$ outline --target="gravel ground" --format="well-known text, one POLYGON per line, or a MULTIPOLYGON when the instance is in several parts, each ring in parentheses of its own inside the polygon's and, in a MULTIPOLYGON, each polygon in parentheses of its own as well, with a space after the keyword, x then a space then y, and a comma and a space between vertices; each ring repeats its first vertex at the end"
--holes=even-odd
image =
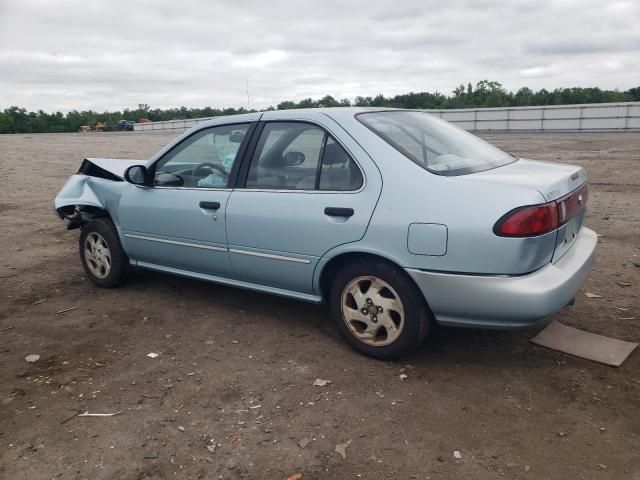
MULTIPOLYGON (((640 352, 636 351, 619 370, 531 345, 529 341, 545 324, 524 331, 506 332, 437 328, 419 351, 400 363, 382 363, 356 355, 341 340, 324 307, 158 274, 140 272, 125 286, 112 290, 98 290, 84 278, 77 252, 78 231, 68 231, 52 210, 52 198, 85 157, 145 158, 173 138, 178 132, 0 135, 0 167, 6 176, 0 194, 0 479, 58 479, 229 478, 284 479, 299 471, 305 479, 461 479, 640 479, 640 352), (72 417, 84 411, 119 414, 112 417, 72 417), (40 361, 30 364, 23 359, 30 354, 40 354, 40 361), (327 386, 312 386, 317 378, 331 380, 327 386), (344 457, 334 450, 343 444, 344 457)), ((579 293, 576 304, 553 318, 589 331, 638 342, 640 334, 640 133, 484 134, 488 140, 518 156, 584 165, 591 180, 591 202, 586 224, 601 234, 597 267, 583 289, 603 296, 590 299, 579 293)))

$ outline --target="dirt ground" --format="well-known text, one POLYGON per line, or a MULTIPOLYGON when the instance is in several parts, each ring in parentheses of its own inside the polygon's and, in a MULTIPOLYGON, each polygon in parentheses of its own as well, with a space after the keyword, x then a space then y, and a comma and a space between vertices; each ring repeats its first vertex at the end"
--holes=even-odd
MULTIPOLYGON (((112 290, 97 289, 84 277, 77 251, 78 230, 71 231, 53 214, 52 199, 70 174, 76 170, 84 157, 145 158, 173 138, 178 132, 137 132, 133 133, 0 135, 0 171, 4 172, 0 200, 0 479, 130 479, 219 478, 282 479, 299 472, 303 479, 640 479, 640 351, 636 351, 619 370, 538 347, 528 342, 545 324, 525 331, 507 332, 437 328, 420 351, 398 364, 373 361, 353 353, 340 338, 325 307, 153 273, 140 272, 125 286, 112 290), (120 414, 112 417, 72 417, 84 411, 120 414), (337 444, 348 444, 345 458, 334 451, 337 444), (31 353, 42 357, 32 365, 24 360, 31 353), (312 386, 317 378, 331 380, 328 386, 312 386)), ((574 305, 553 317, 565 323, 625 340, 640 340, 640 133, 488 134, 484 137, 511 153, 530 158, 579 164, 587 169, 592 186, 587 225, 601 234, 597 266, 574 305), (583 291, 597 293, 604 298, 585 298, 583 291)))

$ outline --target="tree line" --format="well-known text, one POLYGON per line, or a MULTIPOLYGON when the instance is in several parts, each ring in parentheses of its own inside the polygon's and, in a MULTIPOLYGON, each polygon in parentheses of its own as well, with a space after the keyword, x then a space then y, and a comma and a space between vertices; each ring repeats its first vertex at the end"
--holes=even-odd
MULTIPOLYGON (((351 106, 390 107, 413 109, 439 109, 526 106, 576 104, 633 101, 640 101, 640 87, 635 87, 625 91, 578 87, 570 88, 560 88, 550 91, 543 89, 536 91, 524 86, 515 92, 508 91, 497 81, 481 80, 474 86, 470 83, 456 87, 450 96, 437 92, 413 92, 387 97, 381 94, 374 97, 357 96, 354 100, 346 99, 336 99, 328 94, 320 99, 307 98, 298 102, 284 101, 265 110, 281 110, 285 109, 351 106)), ((41 110, 34 112, 15 106, 4 109, 0 114, 0 133, 39 133, 78 132, 81 126, 94 122, 101 122, 113 126, 121 119, 135 121, 144 118, 155 121, 198 118, 245 113, 256 111, 243 108, 188 108, 184 107, 163 109, 153 108, 146 104, 139 104, 137 108, 110 112, 97 112, 92 110, 48 113, 41 110)))

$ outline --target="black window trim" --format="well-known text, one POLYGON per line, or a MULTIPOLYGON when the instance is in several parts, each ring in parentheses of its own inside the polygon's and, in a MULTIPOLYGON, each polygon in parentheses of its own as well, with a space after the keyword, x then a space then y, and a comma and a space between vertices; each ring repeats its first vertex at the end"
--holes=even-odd
POLYGON ((490 164, 482 166, 465 167, 453 170, 432 170, 411 153, 392 139, 387 135, 374 129, 359 117, 363 115, 378 113, 390 113, 407 112, 420 113, 428 115, 430 113, 415 109, 382 109, 380 110, 371 110, 354 114, 355 119, 375 135, 383 140, 406 157, 411 161, 430 173, 441 176, 459 176, 491 170, 513 163, 519 159, 514 157, 512 162, 498 165, 490 164))
POLYGON ((155 188, 187 189, 208 190, 232 190, 236 182, 241 164, 258 123, 258 120, 246 121, 236 121, 204 126, 194 131, 174 145, 167 151, 165 152, 148 167, 147 178, 148 187, 155 188), (166 187, 153 185, 156 171, 158 164, 179 147, 196 135, 216 128, 233 126, 236 125, 248 125, 247 132, 237 152, 226 186, 222 187, 166 187))
POLYGON ((243 191, 275 192, 282 193, 320 193, 318 194, 337 193, 351 194, 361 192, 365 188, 367 181, 364 170, 346 146, 325 126, 312 120, 304 119, 274 119, 272 120, 259 120, 255 128, 252 133, 252 136, 242 158, 240 169, 236 178, 235 183, 234 190, 243 191), (260 137, 264 128, 267 123, 302 123, 311 125, 320 129, 325 133, 321 151, 321 155, 316 176, 316 184, 314 189, 293 189, 271 188, 259 187, 261 188, 246 187, 246 183, 251 162, 260 137), (350 160, 354 162, 360 172, 362 179, 361 185, 357 189, 351 190, 319 190, 320 172, 324 157, 324 149, 329 136, 339 145, 343 148, 350 160))
POLYGON ((314 190, 319 190, 321 175, 322 171, 322 167, 324 163, 324 158, 325 150, 327 142, 329 135, 327 131, 323 130, 324 134, 321 147, 318 164, 316 170, 316 176, 314 184, 314 190))

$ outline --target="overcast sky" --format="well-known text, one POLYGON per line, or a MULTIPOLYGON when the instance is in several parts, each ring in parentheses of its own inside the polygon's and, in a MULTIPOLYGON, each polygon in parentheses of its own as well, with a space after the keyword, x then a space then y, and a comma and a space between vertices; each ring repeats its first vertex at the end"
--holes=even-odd
POLYGON ((640 0, 468 0, 464 1, 392 0, 330 0, 124 1, 0 0, 0 109, 13 105, 48 111, 78 109, 114 110, 146 103, 154 107, 189 106, 247 106, 247 79, 252 109, 288 101, 331 94, 337 98, 422 91, 450 92, 457 84, 487 79, 500 81, 507 89, 576 86, 627 89, 640 84, 640 0))

